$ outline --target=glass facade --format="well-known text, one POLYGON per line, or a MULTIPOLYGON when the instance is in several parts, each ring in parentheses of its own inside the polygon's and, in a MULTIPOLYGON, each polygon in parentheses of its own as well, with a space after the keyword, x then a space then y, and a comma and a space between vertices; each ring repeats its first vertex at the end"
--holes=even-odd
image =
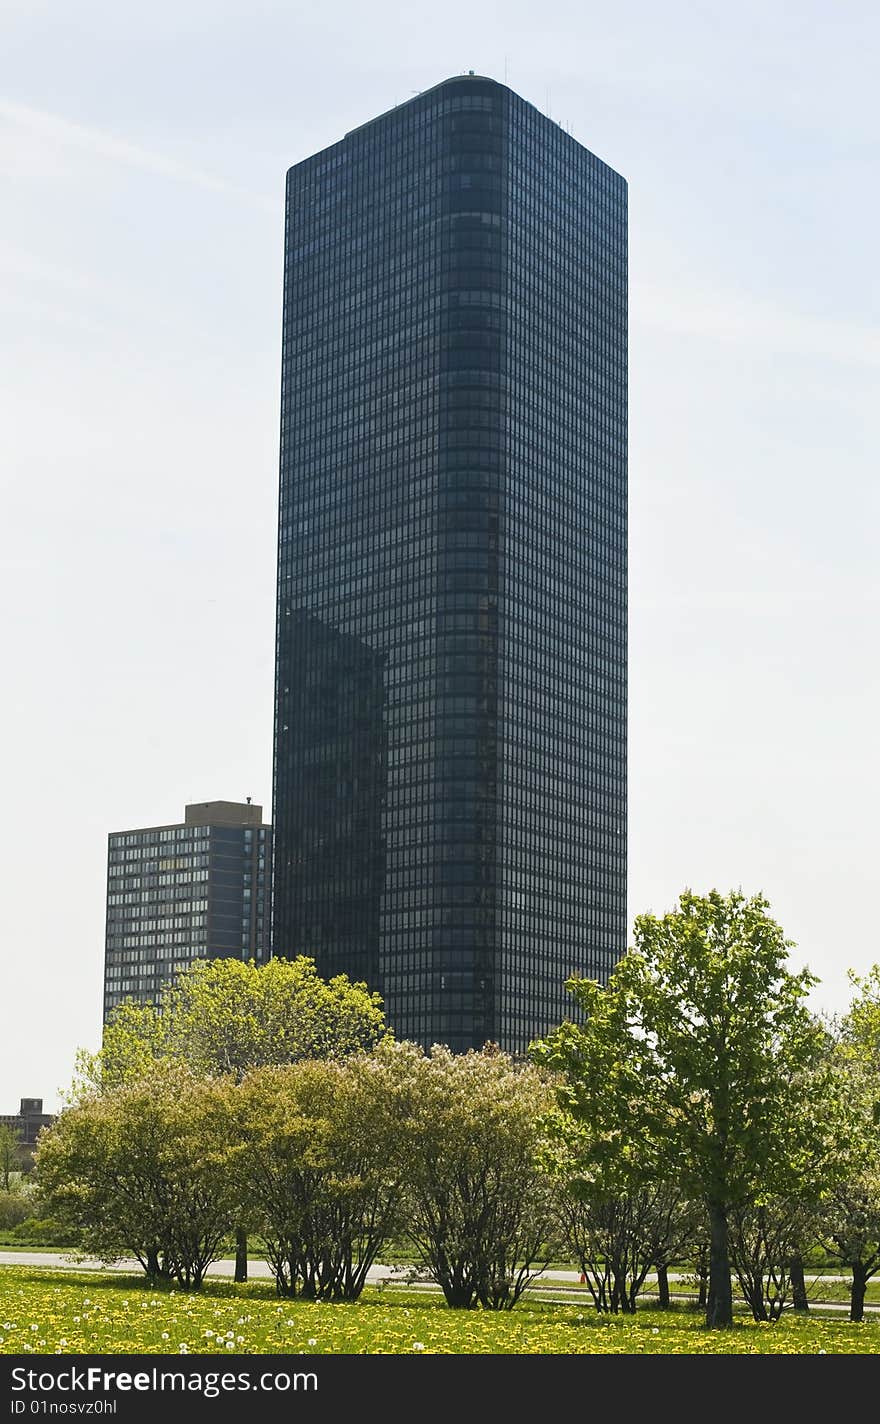
POLYGON ((464 1050, 490 1039, 516 1053, 572 1012, 563 982, 573 971, 605 979, 626 943, 626 432, 627 250, 625 181, 549 119, 494 80, 463 76, 446 82, 354 131, 288 173, 283 336, 274 783, 273 953, 312 953, 321 972, 363 978, 384 996, 388 1022, 398 1036, 464 1050))
POLYGON ((121 1001, 156 1002, 163 986, 195 959, 234 957, 263 963, 269 958, 272 828, 259 824, 261 807, 241 806, 240 824, 218 823, 204 822, 197 806, 187 809, 187 823, 115 833, 109 836, 104 984, 104 1021, 121 1001))

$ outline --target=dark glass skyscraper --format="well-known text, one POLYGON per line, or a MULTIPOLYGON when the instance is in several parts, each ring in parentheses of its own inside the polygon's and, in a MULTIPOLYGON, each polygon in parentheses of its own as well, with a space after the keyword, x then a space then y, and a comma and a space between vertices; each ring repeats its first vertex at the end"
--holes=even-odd
POLYGON ((274 783, 273 953, 314 955, 322 975, 345 972, 379 989, 396 1035, 462 1050, 490 1039, 516 1053, 573 1011, 563 981, 574 972, 604 979, 626 946, 627 229, 625 180, 508 88, 484 77, 461 76, 446 81, 350 133, 288 172, 283 340, 274 783))

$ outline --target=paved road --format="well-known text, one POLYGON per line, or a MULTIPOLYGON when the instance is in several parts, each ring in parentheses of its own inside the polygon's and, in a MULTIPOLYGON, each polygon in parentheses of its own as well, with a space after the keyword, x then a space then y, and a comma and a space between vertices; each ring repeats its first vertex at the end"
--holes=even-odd
MULTIPOLYGON (((22 1250, 0 1250, 0 1266, 45 1266, 63 1270, 118 1270, 129 1273, 143 1270, 138 1260, 119 1260, 110 1267, 91 1256, 79 1261, 60 1252, 41 1252, 22 1250)), ((578 1270, 545 1270, 541 1279, 558 1287, 553 1299, 576 1302, 584 1300, 584 1294, 565 1294, 565 1284, 578 1281, 578 1270)), ((373 1283, 382 1280, 406 1280, 406 1266, 371 1266, 366 1279, 373 1283)), ((273 1275, 262 1256, 248 1256, 248 1276, 253 1280, 267 1279, 273 1275)), ((235 1272, 235 1263, 230 1260, 217 1260, 208 1270, 209 1276, 233 1277, 235 1272)), ((810 1301, 810 1308, 818 1310, 846 1310, 846 1303, 810 1301)), ((669 1282, 689 1279, 683 1274, 669 1271, 669 1282)), ((849 1276, 823 1276, 822 1280, 839 1280, 849 1283, 849 1276)), ((866 1314, 880 1312, 880 1306, 865 1306, 866 1314)), ((656 1276, 649 1274, 647 1282, 655 1282, 656 1276)))
MULTIPOLYGON (((63 1253, 16 1251, 0 1251, 0 1265, 22 1265, 85 1270, 114 1270, 127 1273, 140 1272, 143 1267, 134 1259, 123 1260, 108 1266, 93 1257, 77 1260, 63 1253)), ((406 1280, 406 1268, 377 1264, 368 1270, 368 1281, 396 1280, 406 1280)), ((542 1273, 541 1280, 561 1284, 579 1282, 579 1273, 574 1270, 549 1269, 542 1273)), ((271 1272, 266 1261, 259 1256, 249 1256, 248 1269, 250 1279, 271 1278, 271 1272)), ((224 1259, 213 1263, 208 1272, 210 1276, 231 1278, 234 1274, 234 1260, 224 1259)), ((820 1278, 824 1280, 848 1283, 850 1278, 844 1275, 829 1274, 820 1278)), ((669 1272, 669 1282, 689 1279, 684 1273, 669 1272)), ((647 1282, 656 1282, 656 1274, 648 1274, 647 1282)))
MULTIPOLYGON (((109 1270, 127 1273, 140 1273, 143 1268, 136 1259, 126 1259, 107 1265, 95 1258, 76 1260, 62 1253, 15 1251, 0 1251, 0 1265, 21 1265, 50 1267, 58 1269, 109 1270)), ((248 1262, 248 1270, 250 1278, 271 1278, 271 1272, 267 1262, 260 1257, 250 1256, 248 1262)), ((231 1278, 234 1274, 234 1260, 218 1260, 209 1267, 208 1275, 231 1278)), ((375 1266, 368 1271, 368 1280, 375 1281, 391 1277, 395 1274, 393 1267, 375 1266)))
MULTIPOLYGON (((50 1266, 54 1268, 89 1270, 97 1269, 116 1270, 128 1273, 139 1272, 142 1268, 137 1259, 125 1259, 108 1266, 95 1258, 75 1259, 62 1253, 3 1250, 0 1254, 0 1265, 50 1266)), ((405 1279, 406 1268, 377 1264, 368 1270, 368 1279, 373 1282, 385 1279, 405 1279)), ((251 1255, 248 1262, 249 1275, 253 1278, 271 1278, 271 1273, 268 1264, 262 1257, 251 1255)), ((577 1282, 580 1274, 575 1270, 549 1269, 542 1273, 542 1279, 557 1282, 577 1282)), ((234 1260, 223 1259, 212 1264, 207 1274, 231 1278, 234 1274, 234 1260)), ((828 1281, 849 1282, 849 1275, 827 1274, 820 1278, 828 1281)), ((670 1282, 689 1278, 683 1273, 669 1272, 670 1282)), ((656 1274, 648 1274, 647 1281, 656 1281, 656 1274)))

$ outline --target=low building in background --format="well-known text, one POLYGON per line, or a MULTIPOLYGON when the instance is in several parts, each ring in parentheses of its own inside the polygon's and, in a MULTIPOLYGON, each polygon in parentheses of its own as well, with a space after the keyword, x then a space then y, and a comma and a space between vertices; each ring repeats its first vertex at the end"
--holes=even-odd
POLYGON ((109 834, 104 981, 104 1022, 121 1001, 156 1002, 164 986, 195 960, 233 957, 263 963, 269 959, 272 828, 262 820, 262 807, 248 802, 215 801, 186 805, 183 823, 117 832, 109 834))
POLYGON ((11 1129, 17 1136, 16 1152, 21 1170, 28 1171, 33 1164, 33 1153, 40 1130, 54 1121, 54 1115, 43 1113, 43 1100, 39 1098, 21 1098, 19 1114, 0 1114, 0 1125, 11 1129))

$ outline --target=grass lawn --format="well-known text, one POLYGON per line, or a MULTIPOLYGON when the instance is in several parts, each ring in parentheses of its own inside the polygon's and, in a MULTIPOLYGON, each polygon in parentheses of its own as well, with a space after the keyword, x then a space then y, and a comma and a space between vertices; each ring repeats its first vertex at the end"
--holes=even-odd
POLYGON ((0 1354, 256 1354, 612 1354, 880 1354, 880 1321, 872 1319, 857 1325, 840 1318, 787 1317, 773 1326, 757 1325, 743 1314, 731 1330, 707 1332, 697 1311, 685 1309, 661 1312, 646 1308, 633 1317, 600 1317, 585 1305, 530 1301, 509 1312, 460 1312, 400 1288, 368 1291, 355 1305, 278 1300, 271 1282, 254 1281, 241 1285, 211 1279, 199 1294, 148 1287, 143 1278, 23 1267, 0 1267, 0 1354))

